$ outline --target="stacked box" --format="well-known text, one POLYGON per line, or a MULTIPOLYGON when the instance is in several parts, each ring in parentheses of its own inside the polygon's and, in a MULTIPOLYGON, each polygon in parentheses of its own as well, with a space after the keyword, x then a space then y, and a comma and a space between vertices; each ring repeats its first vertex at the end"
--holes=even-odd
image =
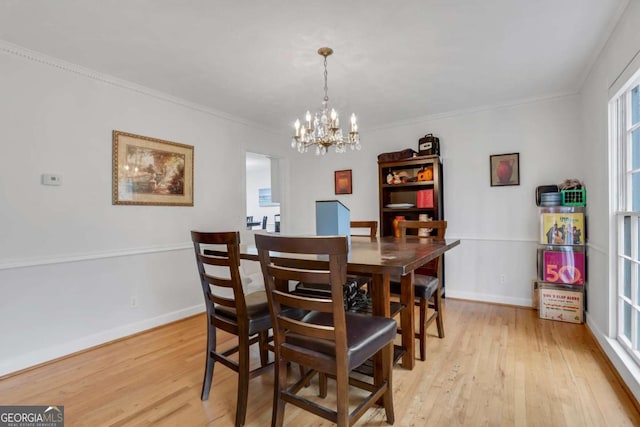
POLYGON ((586 261, 584 247, 550 246, 546 246, 538 249, 538 276, 542 281, 555 284, 562 284, 582 286, 585 282, 586 274, 586 261))
POLYGON ((542 209, 541 218, 541 228, 540 243, 551 245, 584 245, 585 241, 585 229, 584 212, 573 211, 577 208, 566 208, 564 209, 554 208, 542 209))
POLYGON ((582 323, 584 310, 582 290, 575 290, 539 283, 539 298, 540 302, 539 315, 541 319, 548 319, 574 323, 582 323))

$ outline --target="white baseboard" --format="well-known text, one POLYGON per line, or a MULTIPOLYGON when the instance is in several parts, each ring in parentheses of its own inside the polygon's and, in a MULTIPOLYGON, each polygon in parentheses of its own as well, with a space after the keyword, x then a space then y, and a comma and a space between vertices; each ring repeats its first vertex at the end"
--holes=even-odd
POLYGON ((587 312, 586 319, 587 326, 590 330, 607 357, 617 371, 620 377, 624 382, 629 390, 633 395, 637 402, 640 402, 640 369, 637 364, 633 361, 631 357, 616 340, 608 337, 597 327, 595 322, 591 321, 590 317, 587 312))
POLYGON ((473 301, 485 302, 502 304, 528 307, 532 307, 532 298, 523 298, 509 297, 498 295, 492 295, 470 292, 458 291, 446 288, 445 289, 445 296, 451 298, 468 300, 473 301))
POLYGON ((22 354, 19 358, 0 361, 0 377, 15 372, 87 349, 146 330, 204 312, 205 310, 204 303, 194 306, 140 321, 80 338, 76 340, 47 348, 42 348, 30 353, 22 354))

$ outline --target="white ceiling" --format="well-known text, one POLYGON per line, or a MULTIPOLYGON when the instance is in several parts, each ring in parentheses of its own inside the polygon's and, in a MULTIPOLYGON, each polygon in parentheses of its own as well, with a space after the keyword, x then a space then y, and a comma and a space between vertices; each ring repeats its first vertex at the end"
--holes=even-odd
POLYGON ((0 39, 42 53, 276 129, 290 126, 308 108, 319 108, 323 94, 322 58, 316 52, 320 46, 331 46, 335 52, 328 60, 329 103, 341 112, 344 123, 352 110, 358 114, 361 129, 430 115, 577 92, 628 0, 332 0, 316 1, 282 0, 263 1, 219 0, 0 0, 0 39))

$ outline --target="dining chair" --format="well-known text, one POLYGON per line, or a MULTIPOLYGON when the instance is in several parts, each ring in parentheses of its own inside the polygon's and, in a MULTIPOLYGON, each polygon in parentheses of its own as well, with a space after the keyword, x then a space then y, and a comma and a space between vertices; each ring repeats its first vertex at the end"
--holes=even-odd
POLYGON ((207 312, 207 345, 206 362, 201 395, 201 400, 207 400, 210 392, 215 362, 219 362, 238 373, 237 403, 235 425, 240 426, 244 425, 247 409, 249 380, 265 372, 274 364, 268 362, 268 332, 271 327, 271 320, 266 292, 260 291, 244 294, 239 269, 240 264, 239 249, 239 232, 205 232, 191 231, 197 266, 207 312), (226 351, 218 351, 216 347, 216 329, 225 331, 238 337, 238 345, 226 351), (260 366, 250 370, 249 346, 259 342, 260 366), (228 357, 238 352, 238 362, 228 357))
POLYGON ((350 229, 368 229, 369 232, 366 234, 357 234, 351 233, 352 236, 361 236, 375 238, 377 234, 378 225, 378 221, 350 221, 350 229))
POLYGON ((267 224, 268 216, 263 216, 261 227, 262 230, 266 230, 267 226, 267 224))
POLYGON ((381 399, 383 403, 388 423, 393 424, 392 375, 393 343, 397 325, 393 319, 345 312, 343 301, 343 287, 346 277, 348 246, 346 236, 327 236, 293 237, 271 234, 255 234, 255 241, 263 274, 273 321, 275 356, 275 379, 272 421, 272 427, 283 426, 285 403, 292 404, 335 423, 340 427, 353 425, 371 406, 381 399), (297 394, 316 373, 319 373, 320 398, 327 395, 327 376, 336 379, 336 410, 328 408, 297 394), (319 299, 292 294, 285 290, 289 280, 304 282, 329 284, 331 288, 330 298, 319 299), (381 359, 380 373, 372 383, 349 377, 351 371, 377 353, 381 359), (304 377, 291 385, 287 385, 287 365, 291 361, 310 368, 304 377), (328 263, 308 261, 293 264, 271 255, 272 251, 291 256, 323 256, 328 258, 328 263), (351 412, 349 406, 349 385, 370 392, 351 412), (298 320, 291 318, 283 311, 283 307, 293 307, 308 311, 304 317, 298 320))
POLYGON ((280 227, 281 215, 279 214, 275 214, 274 217, 274 225, 275 223, 274 230, 277 233, 281 232, 280 231, 280 227))
MULTIPOLYGON (((426 331, 428 327, 435 319, 439 338, 444 338, 445 334, 444 330, 442 306, 441 289, 442 263, 441 256, 418 269, 414 275, 415 305, 419 307, 419 328, 414 337, 419 340, 420 358, 423 362, 426 358, 426 331), (433 310, 431 316, 427 317, 429 308, 433 310)), ((405 237, 408 230, 417 230, 416 234, 420 234, 421 230, 433 238, 444 239, 448 222, 442 221, 399 221, 398 225, 401 237, 405 237)), ((391 277, 390 288, 391 293, 399 296, 401 292, 400 277, 391 277)))

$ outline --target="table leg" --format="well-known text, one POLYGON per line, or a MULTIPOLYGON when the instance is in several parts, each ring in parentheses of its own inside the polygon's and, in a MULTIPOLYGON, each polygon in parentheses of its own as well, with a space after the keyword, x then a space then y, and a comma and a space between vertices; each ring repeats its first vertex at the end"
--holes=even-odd
POLYGON ((414 306, 415 294, 415 290, 413 285, 414 273, 412 272, 401 277, 401 292, 400 301, 406 308, 401 313, 402 345, 406 350, 402 358, 402 364, 403 368, 411 370, 414 366, 415 362, 415 320, 414 316, 415 310, 414 306))
MULTIPOLYGON (((372 304, 373 314, 379 316, 390 317, 390 278, 388 274, 372 274, 372 285, 370 288, 370 292, 372 300, 372 304)), ((377 354, 374 358, 374 378, 375 384, 379 384, 382 380, 382 359, 380 354, 377 354)))

